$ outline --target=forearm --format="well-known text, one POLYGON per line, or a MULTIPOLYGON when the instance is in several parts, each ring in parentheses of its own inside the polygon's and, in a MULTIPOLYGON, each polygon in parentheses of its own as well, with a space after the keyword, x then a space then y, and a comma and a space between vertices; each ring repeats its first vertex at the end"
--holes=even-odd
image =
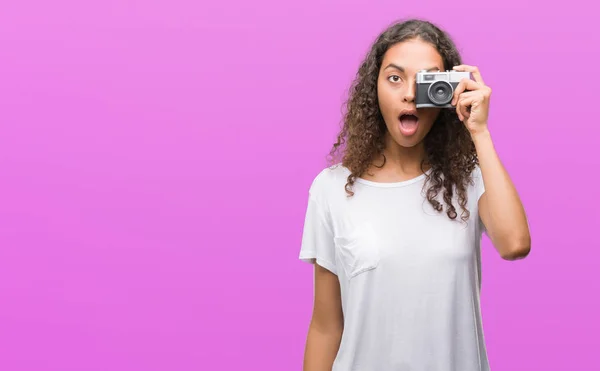
POLYGON ((332 369, 333 363, 339 349, 342 333, 342 328, 321 329, 313 323, 309 327, 305 353, 303 371, 331 371, 332 369))
POLYGON ((485 192, 480 209, 483 214, 482 219, 486 227, 488 235, 503 257, 510 259, 516 259, 528 254, 530 247, 530 233, 525 211, 519 196, 511 179, 501 162, 493 144, 490 133, 487 129, 481 132, 472 135, 479 161, 485 188, 485 192))

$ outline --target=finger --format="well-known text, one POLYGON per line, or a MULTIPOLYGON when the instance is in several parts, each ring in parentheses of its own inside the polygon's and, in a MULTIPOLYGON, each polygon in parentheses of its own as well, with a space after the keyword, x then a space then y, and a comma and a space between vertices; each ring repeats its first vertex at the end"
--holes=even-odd
POLYGON ((473 91, 478 89, 482 87, 476 82, 470 79, 466 78, 463 78, 459 83, 455 89, 453 96, 452 103, 450 104, 455 105, 458 100, 459 96, 464 92, 468 90, 469 91, 473 91))
POLYGON ((482 85, 485 85, 480 72, 478 68, 474 66, 466 65, 462 64, 464 65, 460 65, 453 67, 454 70, 459 71, 470 72, 473 76, 474 80, 478 83, 482 85))
POLYGON ((468 108, 462 99, 457 105, 456 110, 458 116, 461 121, 465 121, 464 120, 469 118, 470 114, 468 110, 468 108))
POLYGON ((461 94, 456 107, 457 114, 462 122, 466 118, 470 118, 470 110, 472 105, 477 98, 477 92, 468 92, 461 94))

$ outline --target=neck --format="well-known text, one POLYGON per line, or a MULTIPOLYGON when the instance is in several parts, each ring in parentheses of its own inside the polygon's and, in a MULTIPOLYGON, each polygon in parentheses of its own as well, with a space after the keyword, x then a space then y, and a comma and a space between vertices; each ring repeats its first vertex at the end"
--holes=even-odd
POLYGON ((426 161, 423 163, 426 158, 424 143, 422 142, 413 147, 403 147, 399 145, 387 134, 385 141, 385 146, 384 153, 386 160, 384 167, 395 170, 396 172, 408 174, 413 174, 428 170, 429 166, 426 161))

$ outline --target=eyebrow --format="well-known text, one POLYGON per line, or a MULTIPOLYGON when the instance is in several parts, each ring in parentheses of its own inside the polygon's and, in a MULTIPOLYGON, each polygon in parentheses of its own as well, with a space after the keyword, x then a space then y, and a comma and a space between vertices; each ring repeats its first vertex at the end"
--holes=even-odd
MULTIPOLYGON (((401 72, 405 72, 405 70, 404 68, 393 63, 389 63, 385 68, 385 69, 392 68, 399 70, 401 72)), ((439 67, 435 66, 427 69, 425 70, 429 72, 431 71, 440 70, 439 67)))

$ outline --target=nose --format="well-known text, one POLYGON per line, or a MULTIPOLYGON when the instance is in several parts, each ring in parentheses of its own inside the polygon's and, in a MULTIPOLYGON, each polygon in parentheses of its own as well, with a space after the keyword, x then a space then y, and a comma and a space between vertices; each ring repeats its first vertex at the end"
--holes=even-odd
POLYGON ((414 82, 407 84, 407 88, 404 95, 403 100, 403 101, 407 103, 411 103, 414 102, 415 97, 416 83, 414 82))

